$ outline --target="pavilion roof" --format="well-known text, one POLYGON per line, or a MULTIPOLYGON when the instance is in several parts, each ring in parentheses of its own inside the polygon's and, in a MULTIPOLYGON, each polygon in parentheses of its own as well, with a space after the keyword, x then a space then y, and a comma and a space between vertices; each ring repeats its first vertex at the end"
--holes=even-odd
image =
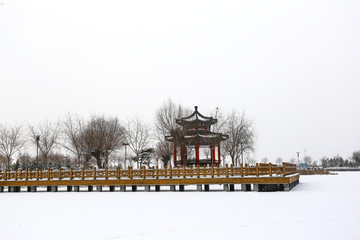
POLYGON ((188 132, 188 134, 179 136, 177 140, 176 137, 172 136, 165 136, 166 140, 173 142, 178 141, 184 141, 186 142, 198 140, 201 142, 220 142, 228 139, 229 136, 224 134, 211 132, 209 131, 200 131, 202 132, 194 131, 190 131, 192 132, 188 132))
POLYGON ((215 119, 211 117, 207 117, 198 112, 198 108, 199 107, 195 106, 195 110, 190 116, 181 118, 180 119, 176 119, 176 123, 180 125, 186 125, 195 122, 202 122, 212 124, 210 125, 217 123, 217 119, 215 119))

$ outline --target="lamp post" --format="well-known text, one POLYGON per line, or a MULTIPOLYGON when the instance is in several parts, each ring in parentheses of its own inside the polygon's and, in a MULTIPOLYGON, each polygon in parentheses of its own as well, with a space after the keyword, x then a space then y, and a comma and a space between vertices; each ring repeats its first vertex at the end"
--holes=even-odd
POLYGON ((36 138, 37 149, 36 162, 37 168, 38 166, 38 153, 39 147, 40 135, 37 135, 36 138))
POLYGON ((87 146, 87 152, 85 161, 84 166, 85 168, 85 164, 89 163, 90 157, 90 142, 88 141, 85 142, 87 146))
POLYGON ((124 145, 122 146, 125 146, 125 168, 126 170, 126 158, 127 154, 126 153, 127 153, 126 149, 127 151, 127 146, 130 144, 126 142, 122 144, 124 145))
POLYGON ((300 165, 299 158, 300 152, 295 152, 297 153, 298 162, 298 166, 300 169, 300 165))

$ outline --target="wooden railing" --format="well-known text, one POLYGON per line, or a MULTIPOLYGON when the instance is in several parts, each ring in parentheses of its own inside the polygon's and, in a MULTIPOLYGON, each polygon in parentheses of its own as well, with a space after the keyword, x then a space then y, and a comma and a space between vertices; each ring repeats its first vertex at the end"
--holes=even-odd
POLYGON ((126 170, 121 170, 120 168, 112 169, 105 168, 104 170, 98 170, 95 168, 91 170, 73 170, 73 169, 65 171, 61 169, 57 170, 50 169, 46 170, 38 169, 34 171, 30 169, 11 171, 7 170, 3 171, 0 170, 0 181, 46 180, 81 180, 112 179, 145 179, 150 178, 154 179, 165 178, 202 178, 209 177, 213 178, 218 177, 227 177, 266 176, 285 176, 296 173, 296 165, 287 163, 285 163, 281 166, 276 165, 269 163, 271 164, 257 164, 254 166, 242 165, 239 167, 227 166, 220 168, 219 166, 203 167, 190 167, 162 168, 154 167, 147 169, 144 167, 140 169, 134 169, 130 167, 126 170))

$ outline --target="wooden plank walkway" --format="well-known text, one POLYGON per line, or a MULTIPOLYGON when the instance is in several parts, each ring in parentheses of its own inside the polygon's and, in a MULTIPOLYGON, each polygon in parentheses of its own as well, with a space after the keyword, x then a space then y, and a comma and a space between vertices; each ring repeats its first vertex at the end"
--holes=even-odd
MULTIPOLYGON (((255 190, 262 185, 272 185, 264 188, 266 189, 283 190, 289 190, 299 182, 299 174, 296 173, 296 166, 285 162, 281 167, 273 164, 257 164, 254 166, 241 165, 240 167, 227 166, 222 168, 213 166, 209 167, 195 167, 169 168, 159 169, 158 167, 149 169, 144 168, 138 169, 130 168, 126 170, 105 168, 104 170, 98 170, 95 168, 91 170, 70 170, 66 171, 61 169, 57 170, 49 169, 45 171, 38 169, 35 171, 30 170, 0 171, 0 192, 4 192, 4 187, 8 187, 9 191, 17 192, 21 187, 30 187, 36 191, 36 186, 46 186, 51 190, 51 186, 55 186, 57 192, 57 186, 70 186, 68 190, 73 186, 114 186, 130 186, 167 186, 204 185, 206 190, 206 185, 223 184, 226 191, 226 185, 230 185, 238 184, 247 185, 251 184, 255 190)), ((245 187, 249 189, 249 186, 243 186, 245 187)), ((27 189, 31 192, 31 188, 27 189)))

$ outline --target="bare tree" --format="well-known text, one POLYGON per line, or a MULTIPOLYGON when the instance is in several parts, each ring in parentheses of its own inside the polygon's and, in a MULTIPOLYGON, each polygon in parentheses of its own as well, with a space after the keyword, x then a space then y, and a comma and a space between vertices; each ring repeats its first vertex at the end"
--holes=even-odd
POLYGON ((163 162, 165 168, 166 167, 167 167, 169 160, 170 162, 172 152, 173 150, 173 143, 163 140, 156 142, 155 155, 155 156, 163 162))
POLYGON ((99 168, 106 166, 108 166, 108 162, 109 156, 112 152, 122 147, 125 137, 125 129, 119 122, 118 118, 106 118, 103 116, 92 116, 86 127, 85 131, 85 135, 84 139, 90 143, 92 154, 97 160, 97 164, 99 168))
POLYGON ((150 136, 150 129, 147 124, 142 121, 138 118, 136 118, 132 120, 127 122, 126 129, 126 140, 129 145, 129 148, 133 151, 136 156, 136 160, 138 164, 138 168, 139 166, 139 155, 142 150, 149 144, 150 136))
POLYGON ((230 155, 233 165, 238 165, 240 158, 243 163, 244 154, 249 152, 254 151, 255 136, 252 122, 246 117, 245 113, 239 114, 233 111, 228 117, 224 129, 225 129, 225 133, 229 135, 229 139, 226 141, 224 143, 226 153, 230 155))
POLYGON ((284 160, 280 157, 278 157, 275 162, 276 162, 277 165, 281 165, 283 161, 284 160))
MULTIPOLYGON (((75 155, 77 159, 77 163, 81 163, 81 159, 84 154, 86 153, 87 149, 85 135, 85 131, 86 125, 83 119, 79 118, 80 117, 73 116, 69 113, 66 118, 63 122, 62 125, 63 125, 62 130, 64 138, 64 142, 63 146, 73 154, 75 155)), ((89 158, 85 159, 88 160, 89 158)))
POLYGON ((312 163, 312 159, 310 155, 305 155, 304 158, 304 163, 306 163, 309 167, 312 163))
POLYGON ((186 108, 179 104, 175 104, 171 99, 166 100, 162 106, 156 111, 155 124, 155 136, 157 141, 156 148, 156 153, 159 158, 164 162, 164 166, 167 166, 170 160, 173 153, 174 146, 173 144, 165 140, 165 136, 168 135, 175 134, 181 132, 180 126, 176 124, 176 120, 186 115, 190 114, 190 109, 186 108))
MULTIPOLYGON (((221 133, 225 131, 226 131, 227 121, 228 116, 226 114, 221 108, 217 107, 215 110, 209 113, 210 116, 214 116, 214 118, 218 120, 217 121, 212 127, 212 131, 215 132, 221 133)), ((221 148, 222 149, 226 149, 226 141, 222 141, 220 144, 221 148)), ((227 152, 225 151, 221 151, 222 159, 226 159, 227 152)), ((224 165, 227 163, 224 161, 222 161, 222 164, 224 165)), ((208 155, 204 155, 207 157, 208 159, 208 155)))
POLYGON ((59 122, 52 122, 48 120, 46 122, 40 123, 36 126, 29 125, 30 135, 32 141, 36 146, 37 142, 37 137, 40 136, 38 143, 39 148, 41 155, 42 160, 42 164, 44 168, 47 167, 48 161, 48 157, 50 153, 58 143, 58 141, 60 134, 60 130, 61 130, 59 122))
POLYGON ((359 166, 360 164, 360 150, 358 151, 356 151, 352 153, 352 157, 351 158, 356 164, 357 165, 359 166))
POLYGON ((269 161, 267 157, 265 157, 260 161, 263 163, 268 163, 269 161))
POLYGON ((256 159, 254 158, 248 158, 248 161, 247 161, 249 165, 253 166, 254 165, 256 164, 256 159))
POLYGON ((24 137, 23 139, 22 132, 22 127, 20 126, 8 126, 0 125, 0 156, 3 156, 6 160, 6 168, 9 169, 11 164, 11 162, 13 155, 21 149, 25 144, 24 137))

